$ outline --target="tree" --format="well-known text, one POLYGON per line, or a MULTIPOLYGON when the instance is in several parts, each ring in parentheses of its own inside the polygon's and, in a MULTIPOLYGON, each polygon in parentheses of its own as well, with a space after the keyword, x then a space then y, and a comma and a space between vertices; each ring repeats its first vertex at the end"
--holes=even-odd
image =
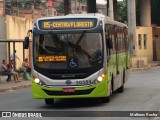
MULTIPOLYGON (((152 22, 152 24, 155 24, 160 25, 160 18, 159 13, 160 15, 160 10, 159 5, 160 7, 160 1, 158 0, 151 0, 151 12, 152 18, 151 16, 152 22)), ((118 21, 122 22, 127 21, 127 0, 123 0, 122 2, 118 2, 117 9, 117 11, 118 21)), ((140 4, 139 0, 136 0, 136 20, 138 26, 140 23, 140 4)))
POLYGON ((156 24, 160 25, 160 18, 159 13, 160 15, 160 10, 159 5, 160 7, 160 1, 158 0, 151 0, 151 6, 152 4, 151 8, 152 22, 152 24, 156 24))
POLYGON ((81 3, 85 3, 87 1, 85 0, 77 0, 77 2, 81 3))
POLYGON ((58 15, 59 13, 62 14, 64 13, 64 1, 61 2, 63 3, 58 4, 58 6, 56 8, 58 15))
POLYGON ((121 22, 123 22, 127 21, 127 1, 125 0, 121 1, 123 2, 118 2, 117 5, 117 12, 116 10, 117 14, 117 20, 121 22))

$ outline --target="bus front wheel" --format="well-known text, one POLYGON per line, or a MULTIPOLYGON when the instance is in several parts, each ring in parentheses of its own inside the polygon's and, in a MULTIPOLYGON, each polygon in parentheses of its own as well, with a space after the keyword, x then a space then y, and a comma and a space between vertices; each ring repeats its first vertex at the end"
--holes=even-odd
POLYGON ((46 105, 50 105, 54 103, 54 99, 45 99, 45 101, 46 105))
POLYGON ((118 88, 116 92, 119 93, 123 93, 124 91, 124 87, 125 79, 126 75, 125 77, 125 72, 123 72, 123 79, 122 84, 120 88, 118 88))

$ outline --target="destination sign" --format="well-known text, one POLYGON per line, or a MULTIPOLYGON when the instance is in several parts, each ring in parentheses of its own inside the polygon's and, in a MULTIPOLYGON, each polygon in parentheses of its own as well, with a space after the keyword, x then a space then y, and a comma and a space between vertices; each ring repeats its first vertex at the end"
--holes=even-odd
POLYGON ((65 56, 39 56, 37 60, 39 62, 66 62, 67 61, 67 57, 65 56))
POLYGON ((53 19, 45 20, 41 20, 38 22, 39 28, 39 29, 44 30, 58 30, 73 29, 90 29, 96 27, 97 23, 97 19, 93 18, 95 19, 88 18, 90 19, 83 18, 82 20, 82 18, 78 19, 77 18, 75 19, 53 19))

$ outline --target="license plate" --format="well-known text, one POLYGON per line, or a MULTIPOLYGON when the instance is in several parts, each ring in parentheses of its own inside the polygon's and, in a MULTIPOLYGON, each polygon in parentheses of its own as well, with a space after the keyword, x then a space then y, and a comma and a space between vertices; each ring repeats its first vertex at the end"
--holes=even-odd
POLYGON ((63 88, 63 92, 66 93, 74 93, 75 91, 75 89, 73 88, 63 88))

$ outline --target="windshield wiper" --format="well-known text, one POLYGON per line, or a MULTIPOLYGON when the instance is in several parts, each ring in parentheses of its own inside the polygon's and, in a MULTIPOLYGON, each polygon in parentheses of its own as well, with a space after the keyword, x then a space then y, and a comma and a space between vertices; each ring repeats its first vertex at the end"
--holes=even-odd
POLYGON ((83 31, 83 32, 78 40, 75 45, 74 49, 76 49, 81 41, 85 34, 85 31, 83 31))
POLYGON ((74 44, 69 42, 72 47, 73 45, 72 49, 73 47, 73 55, 76 49, 77 51, 78 47, 82 52, 83 50, 83 52, 87 57, 91 58, 91 56, 83 49, 79 46, 79 44, 82 40, 82 39, 84 36, 86 32, 84 30, 83 32, 79 38, 75 45, 74 44))
MULTIPOLYGON (((52 33, 51 32, 51 36, 54 42, 56 47, 59 48, 57 44, 57 41, 61 41, 60 40, 57 35, 56 35, 52 33)), ((59 44, 59 43, 58 42, 58 44, 59 44)))

